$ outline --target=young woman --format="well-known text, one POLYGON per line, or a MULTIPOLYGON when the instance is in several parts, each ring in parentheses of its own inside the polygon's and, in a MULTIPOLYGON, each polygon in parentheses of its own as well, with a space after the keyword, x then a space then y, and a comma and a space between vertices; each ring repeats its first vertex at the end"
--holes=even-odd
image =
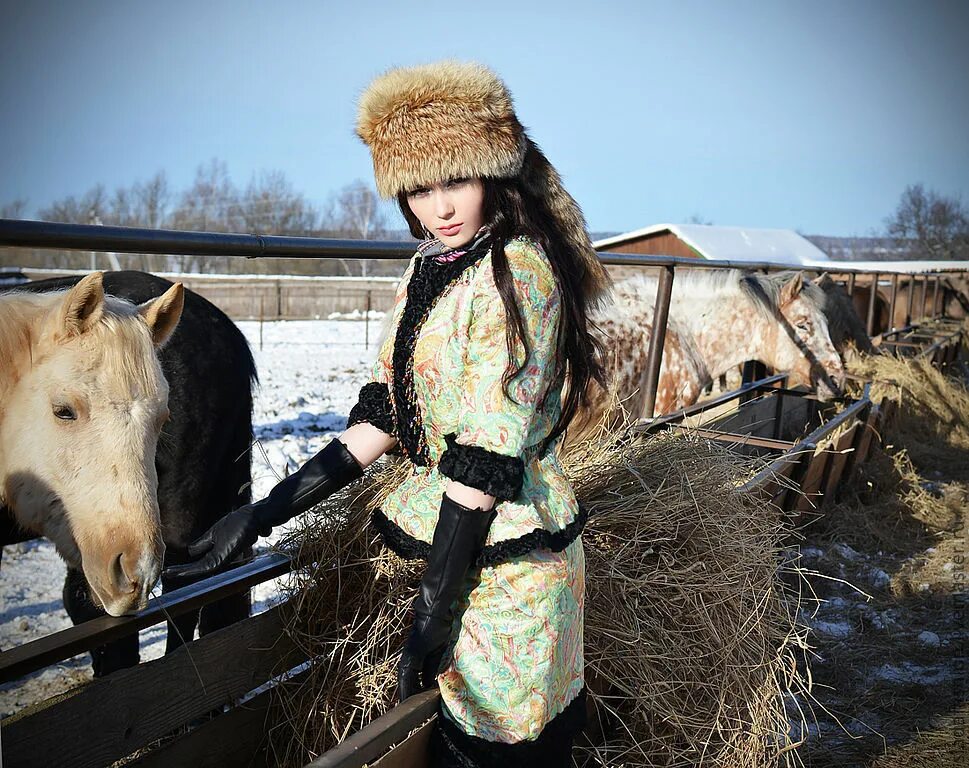
POLYGON ((361 469, 395 446, 410 461, 412 471, 371 520, 387 546, 402 556, 427 561, 398 673, 401 700, 436 683, 442 694, 441 714, 432 742, 432 764, 442 766, 569 766, 572 740, 585 718, 582 634, 585 565, 579 535, 585 521, 556 456, 556 447, 594 378, 604 384, 600 348, 590 332, 587 313, 606 285, 605 273, 593 252, 580 210, 514 113, 511 97, 501 80, 484 66, 449 61, 388 72, 371 83, 360 101, 357 132, 371 150, 378 192, 396 198, 412 233, 422 240, 399 285, 389 333, 344 433, 261 500, 224 518, 189 549, 201 561, 177 569, 173 576, 211 572, 242 548, 361 475, 361 469))

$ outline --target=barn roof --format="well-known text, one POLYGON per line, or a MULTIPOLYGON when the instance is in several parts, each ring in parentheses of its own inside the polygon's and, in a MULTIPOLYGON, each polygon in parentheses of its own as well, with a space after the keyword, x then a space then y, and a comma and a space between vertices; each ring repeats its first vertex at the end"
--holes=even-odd
POLYGON ((765 229, 685 224, 658 224, 646 228, 599 240, 592 243, 597 250, 667 231, 675 235, 696 251, 703 258, 717 260, 777 262, 808 266, 831 263, 829 257, 815 245, 792 230, 780 229, 765 229))

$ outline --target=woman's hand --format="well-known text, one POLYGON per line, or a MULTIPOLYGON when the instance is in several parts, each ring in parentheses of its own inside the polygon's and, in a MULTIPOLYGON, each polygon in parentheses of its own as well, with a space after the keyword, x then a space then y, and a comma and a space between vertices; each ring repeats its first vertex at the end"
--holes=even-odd
POLYGON ((398 670, 399 696, 401 701, 414 694, 431 687, 438 673, 449 642, 455 615, 453 609, 465 586, 467 575, 483 545, 496 512, 468 508, 444 493, 425 571, 413 604, 414 624, 404 648, 398 670))
POLYGON ((416 615, 414 623, 403 650, 398 670, 399 700, 402 701, 433 686, 441 665, 450 638, 451 622, 434 616, 416 615))
POLYGON ((169 567, 162 574, 163 578, 175 581, 182 581, 209 576, 221 570, 238 555, 256 543, 259 536, 268 534, 269 530, 261 529, 253 505, 246 505, 233 511, 218 521, 204 534, 186 547, 189 557, 193 558, 193 562, 169 567))
POLYGON ((197 562, 171 567, 163 572, 163 577, 178 580, 210 575, 223 568, 228 561, 255 543, 259 536, 267 536, 273 528, 284 524, 297 515, 311 508, 363 475, 363 466, 373 461, 371 454, 392 439, 367 424, 359 424, 346 431, 344 435, 356 435, 356 441, 367 453, 363 464, 341 439, 334 438, 325 447, 272 489, 266 498, 235 510, 220 520, 207 532, 188 547, 189 556, 202 559, 197 562), (384 436, 376 442, 373 438, 373 433, 384 436))

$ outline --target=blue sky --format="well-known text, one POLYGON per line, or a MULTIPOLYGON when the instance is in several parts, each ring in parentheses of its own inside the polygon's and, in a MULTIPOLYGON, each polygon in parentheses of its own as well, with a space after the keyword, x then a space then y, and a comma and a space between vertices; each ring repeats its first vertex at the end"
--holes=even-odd
POLYGON ((222 158, 239 186, 260 170, 280 169, 312 202, 323 203, 333 191, 358 178, 373 181, 368 152, 353 133, 356 97, 372 77, 390 67, 449 57, 480 60, 498 71, 514 95, 519 116, 559 170, 595 231, 622 231, 696 216, 723 225, 796 228, 805 233, 863 236, 879 228, 907 184, 919 182, 939 192, 966 198, 969 191, 969 2, 845 0, 750 2, 478 2, 270 2, 57 2, 0 0, 0 203, 26 197, 29 212, 100 182, 112 190, 165 170, 174 190, 188 186, 199 163, 222 158))

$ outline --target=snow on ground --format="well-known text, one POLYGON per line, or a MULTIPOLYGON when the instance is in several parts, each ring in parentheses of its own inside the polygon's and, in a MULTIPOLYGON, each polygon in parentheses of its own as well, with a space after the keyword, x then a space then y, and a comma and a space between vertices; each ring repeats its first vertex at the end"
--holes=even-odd
MULTIPOLYGON (((253 498, 263 498, 280 478, 293 471, 345 428, 347 415, 361 387, 368 381, 383 322, 378 316, 369 321, 339 320, 237 323, 250 342, 261 384, 254 393, 253 429, 257 441, 252 460, 253 498)), ((66 568, 47 540, 38 540, 5 547, 0 568, 0 650, 19 645, 72 626, 60 598, 66 568)), ((86 654, 0 688, 0 715, 6 715, 90 678, 90 666, 86 654)), ((164 624, 142 631, 140 636, 142 660, 157 658, 164 652, 164 624)), ((254 613, 264 611, 278 596, 278 582, 274 581, 257 586, 253 592, 254 613)), ((256 547, 260 552, 277 539, 279 531, 256 547)))

